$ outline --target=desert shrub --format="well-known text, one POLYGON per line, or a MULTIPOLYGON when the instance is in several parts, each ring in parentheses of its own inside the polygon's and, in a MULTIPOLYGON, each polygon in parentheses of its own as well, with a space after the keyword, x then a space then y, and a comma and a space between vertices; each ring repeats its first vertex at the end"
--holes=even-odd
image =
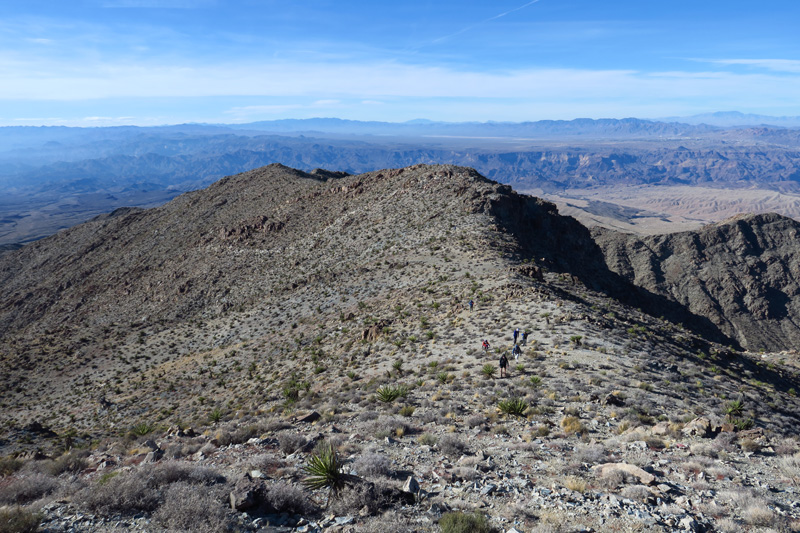
POLYGON ((760 452, 763 446, 758 442, 752 439, 745 438, 740 441, 740 445, 743 450, 747 452, 760 452))
POLYGON ((178 482, 188 484, 208 486, 225 482, 225 478, 214 471, 210 469, 176 461, 172 461, 137 469, 99 482, 80 492, 76 498, 79 504, 95 512, 102 513, 132 513, 140 511, 151 512, 157 508, 163 499, 163 488, 178 482))
POLYGON ((185 462, 177 461, 168 461, 159 463, 150 468, 150 484, 157 487, 177 482, 185 482, 206 485, 220 484, 225 482, 225 477, 212 469, 185 462))
POLYGON ((620 471, 616 470, 612 470, 599 477, 598 481, 598 485, 602 488, 609 489, 615 489, 624 483, 625 483, 626 477, 624 473, 620 471))
POLYGON ((482 415, 477 414, 467 418, 466 421, 468 427, 472 428, 486 424, 487 418, 482 415))
POLYGON ((0 476, 4 476, 9 475, 19 470, 23 466, 23 462, 16 458, 11 456, 7 456, 3 457, 0 457, 0 476))
POLYGON ((58 480, 48 475, 41 473, 30 473, 11 480, 0 486, 0 504, 25 504, 34 501, 55 491, 59 486, 58 480))
POLYGON ((295 452, 303 447, 307 444, 307 439, 298 433, 286 431, 279 434, 277 438, 279 444, 279 448, 286 454, 290 454, 295 452))
POLYGON ((363 411, 357 415, 357 420, 362 422, 371 421, 375 420, 379 418, 379 413, 375 411, 363 411))
POLYGON ((447 434, 439 439, 438 446, 439 450, 446 455, 452 457, 462 455, 467 449, 466 443, 460 438, 454 435, 447 434))
POLYGON ((0 508, 0 533, 32 533, 38 531, 42 516, 38 513, 19 507, 0 508))
POLYGON ((596 464, 604 460, 606 453, 606 449, 601 445, 595 444, 584 445, 580 444, 575 447, 573 458, 574 460, 580 463, 596 464))
POLYGON ((82 491, 76 495, 76 500, 79 504, 93 512, 104 514, 120 513, 129 514, 141 511, 152 512, 157 508, 160 500, 160 493, 148 484, 146 476, 139 471, 134 471, 116 476, 101 484, 99 483, 82 491))
POLYGON ((620 494, 623 498, 627 498, 638 502, 645 503, 654 496, 644 485, 628 485, 623 488, 620 494))
POLYGON ((373 453, 368 453, 362 455, 353 462, 353 467, 359 476, 366 477, 388 476, 391 472, 391 461, 384 455, 373 453))
POLYGON ((795 485, 800 485, 800 452, 793 455, 780 457, 777 464, 779 469, 783 475, 792 480, 795 485))
POLYGON ((771 511, 763 501, 756 501, 750 503, 744 510, 742 513, 742 517, 747 524, 754 526, 758 526, 765 527, 774 525, 775 516, 772 510, 771 511))
POLYGON ((418 529, 418 525, 411 522, 409 518, 392 513, 372 517, 368 517, 355 526, 354 533, 381 533, 407 531, 413 531, 418 529))
POLYGON ((284 420, 277 419, 279 420, 271 420, 267 421, 264 425, 264 433, 276 433, 280 431, 292 428, 292 425, 284 420))
POLYGON ((403 406, 399 411, 399 414, 403 416, 408 417, 412 416, 415 411, 415 407, 410 405, 405 405, 407 406, 403 406))
POLYGON ((171 530, 177 530, 217 532, 227 532, 233 528, 234 523, 230 515, 222 505, 222 495, 208 490, 197 490, 196 486, 185 482, 176 482, 168 487, 165 492, 164 501, 153 515, 153 520, 171 530))
POLYGON ((486 378, 492 378, 495 374, 497 370, 497 368, 493 365, 488 363, 483 365, 481 372, 486 378))
POLYGON ((269 505, 279 513, 285 513, 306 515, 315 512, 316 509, 312 502, 308 499, 304 491, 295 485, 284 481, 279 481, 268 487, 265 498, 269 505))
POLYGON ((731 432, 720 432, 713 441, 712 445, 716 452, 724 451, 727 452, 732 452, 736 450, 735 443, 736 437, 735 433, 731 432))
POLYGON ((477 477, 477 473, 474 468, 462 467, 458 467, 453 470, 453 474, 456 478, 467 481, 472 481, 477 477))
POLYGON ((369 515, 377 514, 381 509, 389 505, 391 501, 388 495, 392 492, 391 488, 387 485, 379 481, 375 482, 355 479, 350 483, 346 484, 334 500, 330 503, 330 511, 338 515, 351 515, 359 513, 365 506, 369 515))
POLYGON ((43 460, 38 463, 38 468, 51 475, 57 476, 63 473, 76 473, 81 471, 86 468, 87 464, 86 458, 89 452, 85 450, 70 450, 54 460, 43 460))
POLYGON ((401 436, 409 432, 412 428, 406 421, 401 418, 395 417, 383 416, 375 420, 371 425, 372 433, 381 438, 388 436, 401 436))
POLYGON ((432 446, 437 443, 437 438, 433 435, 429 433, 423 433, 418 437, 417 442, 422 445, 432 446))
POLYGON ((442 533, 496 533, 498 530, 490 524, 487 518, 479 512, 468 514, 461 512, 456 511, 445 513, 439 521, 439 525, 442 533))

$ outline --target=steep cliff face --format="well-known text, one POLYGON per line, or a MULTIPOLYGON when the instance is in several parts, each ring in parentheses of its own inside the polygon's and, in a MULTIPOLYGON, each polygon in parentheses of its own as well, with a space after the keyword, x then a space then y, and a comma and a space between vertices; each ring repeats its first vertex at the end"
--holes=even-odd
POLYGON ((783 350, 795 347, 800 341, 800 248, 800 223, 776 214, 737 216, 722 223, 710 225, 699 231, 647 237, 639 237, 599 229, 594 231, 594 236, 604 255, 609 268, 637 286, 679 303, 693 313, 708 318, 722 331, 749 349, 783 350))

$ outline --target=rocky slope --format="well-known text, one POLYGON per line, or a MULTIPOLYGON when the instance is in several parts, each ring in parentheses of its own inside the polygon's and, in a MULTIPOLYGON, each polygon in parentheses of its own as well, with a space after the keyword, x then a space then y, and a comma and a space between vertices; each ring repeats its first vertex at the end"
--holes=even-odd
POLYGON ((592 233, 545 202, 519 194, 466 168, 425 165, 353 176, 325 171, 306 173, 274 165, 231 177, 152 210, 123 209, 0 256, 0 337, 2 405, 0 503, 41 510, 47 531, 190 529, 205 520, 205 530, 319 531, 433 531, 446 510, 478 510, 504 531, 569 531, 569 524, 593 531, 793 529, 800 517, 796 508, 798 402, 796 353, 750 355, 713 342, 720 329, 685 310, 673 295, 635 286, 607 258, 592 233), (335 446, 349 473, 365 480, 324 513, 324 494, 302 490, 303 468, 319 440, 335 446), (509 351, 514 327, 530 332, 521 359, 511 361, 510 378, 498 378, 497 357, 509 351), (522 400, 522 417, 502 414, 500 401, 522 400), (413 504, 401 488, 410 474, 420 483, 413 504), (482 338, 492 343, 488 354, 479 349, 482 338))
POLYGON ((677 302, 699 316, 707 317, 722 331, 748 349, 773 351, 795 347, 800 339, 800 331, 797 326, 800 309, 800 260, 797 250, 800 222, 775 214, 736 216, 721 223, 709 225, 698 231, 648 237, 639 237, 597 229, 593 235, 603 251, 609 268, 638 286, 677 302))

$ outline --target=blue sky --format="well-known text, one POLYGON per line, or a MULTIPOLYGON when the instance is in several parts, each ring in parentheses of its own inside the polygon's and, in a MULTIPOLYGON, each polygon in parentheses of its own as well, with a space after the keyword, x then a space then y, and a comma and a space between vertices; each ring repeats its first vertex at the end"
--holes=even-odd
POLYGON ((0 125, 145 125, 196 122, 236 123, 285 118, 335 117, 360 120, 404 121, 419 118, 452 121, 518 121, 551 119, 679 116, 726 110, 772 115, 800 116, 800 2, 768 0, 757 2, 704 0, 660 2, 641 0, 428 1, 226 0, 7 0, 0 5, 0 125))

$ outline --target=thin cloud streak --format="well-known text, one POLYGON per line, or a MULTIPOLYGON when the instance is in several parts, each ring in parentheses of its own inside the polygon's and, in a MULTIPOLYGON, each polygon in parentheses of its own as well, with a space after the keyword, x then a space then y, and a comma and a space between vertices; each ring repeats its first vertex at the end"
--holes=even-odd
POLYGON ((514 12, 521 10, 540 1, 541 0, 533 0, 518 7, 488 18, 474 24, 468 26, 452 34, 435 39, 430 44, 437 44, 448 40, 489 22, 496 20, 514 12))

